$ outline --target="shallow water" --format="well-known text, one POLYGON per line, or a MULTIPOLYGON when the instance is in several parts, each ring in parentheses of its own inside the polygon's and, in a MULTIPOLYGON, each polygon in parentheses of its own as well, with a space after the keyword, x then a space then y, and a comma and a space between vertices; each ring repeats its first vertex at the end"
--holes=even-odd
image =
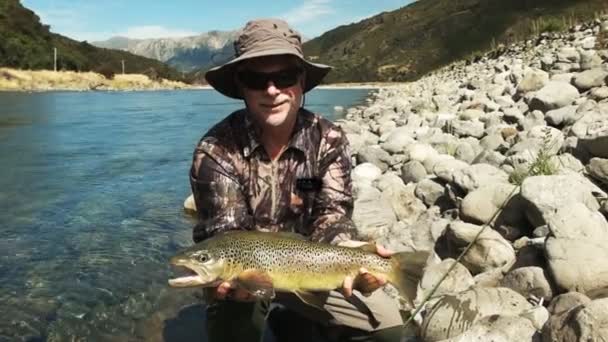
MULTIPOLYGON (((197 301, 192 291, 169 289, 166 284, 171 271, 166 261, 176 250, 191 244, 191 228, 195 221, 182 211, 183 200, 189 195, 188 172, 192 150, 198 140, 209 127, 240 106, 240 102, 227 99, 210 90, 192 91, 140 92, 98 92, 0 93, 0 284, 0 341, 55 341, 74 340, 91 341, 182 340, 199 336, 200 332, 195 330, 184 333, 183 324, 195 324, 201 317, 195 306, 178 312, 180 307, 197 301)), ((346 90, 314 90, 307 97, 307 107, 332 119, 340 115, 334 112, 334 106, 349 107, 363 102, 370 90, 350 89, 346 90)))

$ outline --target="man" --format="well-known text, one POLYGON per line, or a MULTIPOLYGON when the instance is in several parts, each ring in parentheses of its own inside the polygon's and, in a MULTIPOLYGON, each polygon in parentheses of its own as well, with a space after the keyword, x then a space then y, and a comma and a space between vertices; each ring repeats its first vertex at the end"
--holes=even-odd
MULTIPOLYGON (((275 232, 282 231, 297 233, 316 241, 354 246, 355 230, 350 216, 353 208, 350 171, 351 165, 347 139, 338 127, 301 107, 305 93, 320 83, 331 67, 306 61, 303 56, 300 35, 281 20, 267 19, 248 22, 235 42, 236 57, 229 62, 206 73, 205 78, 217 91, 229 97, 244 100, 245 108, 233 113, 211 129, 201 140, 194 153, 190 179, 199 218, 193 232, 194 241, 198 242, 217 233, 237 229, 275 232)), ((279 341, 309 341, 313 339, 398 341, 403 324, 396 303, 382 291, 373 291, 384 284, 387 280, 375 278, 362 269, 357 279, 345 278, 342 292, 332 291, 323 296, 323 310, 305 304, 294 296, 282 294, 273 301, 280 306, 271 312, 267 322, 279 341), (364 289, 369 292, 364 295, 357 291, 364 289)), ((268 311, 267 303, 256 303, 250 294, 225 282, 214 291, 215 302, 208 307, 207 326, 210 341, 255 341, 260 339, 264 318, 268 311)), ((389 252, 378 246, 378 254, 388 256, 389 252)))

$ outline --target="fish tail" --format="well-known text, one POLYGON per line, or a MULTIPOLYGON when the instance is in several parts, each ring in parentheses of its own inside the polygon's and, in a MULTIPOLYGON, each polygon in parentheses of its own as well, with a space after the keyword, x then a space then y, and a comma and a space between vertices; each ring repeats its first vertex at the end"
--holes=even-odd
POLYGON ((392 271, 389 277, 390 282, 397 288, 400 293, 401 297, 407 301, 411 305, 416 296, 418 284, 423 275, 424 269, 431 252, 425 251, 408 252, 395 253, 391 258, 392 260, 392 271))

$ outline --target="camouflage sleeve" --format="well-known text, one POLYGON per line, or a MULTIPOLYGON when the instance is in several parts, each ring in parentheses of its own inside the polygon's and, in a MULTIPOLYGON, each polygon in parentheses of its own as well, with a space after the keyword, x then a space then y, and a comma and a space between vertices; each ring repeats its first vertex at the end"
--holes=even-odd
POLYGON ((319 163, 319 172, 323 185, 315 200, 313 208, 313 225, 312 240, 327 242, 334 244, 354 238, 356 234, 355 227, 351 217, 353 209, 353 199, 351 185, 351 171, 352 165, 348 142, 345 135, 336 128, 332 128, 322 141, 319 163))
POLYGON ((194 151, 193 161, 190 173, 190 182, 199 220, 193 229, 193 242, 199 242, 219 232, 241 229, 248 229, 251 225, 252 219, 248 211, 243 193, 234 167, 227 158, 228 154, 219 147, 203 140, 194 151))

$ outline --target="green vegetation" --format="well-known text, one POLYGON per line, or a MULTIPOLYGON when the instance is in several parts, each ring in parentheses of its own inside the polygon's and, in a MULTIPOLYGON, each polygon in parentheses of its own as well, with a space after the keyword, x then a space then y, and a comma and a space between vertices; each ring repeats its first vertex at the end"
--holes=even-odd
POLYGON ((437 68, 470 56, 478 56, 502 44, 507 44, 537 35, 541 32, 562 30, 577 22, 594 18, 595 14, 608 9, 608 3, 604 0, 420 0, 393 12, 386 12, 360 22, 338 27, 304 44, 305 54, 318 62, 329 64, 336 68, 327 77, 327 82, 362 81, 396 81, 413 80, 437 68))
POLYGON ((53 70, 53 49, 58 48, 57 70, 88 71, 97 72, 109 77, 122 72, 122 61, 124 61, 126 72, 145 74, 153 79, 162 78, 177 80, 181 78, 181 73, 156 60, 142 57, 126 52, 95 47, 86 42, 78 42, 63 36, 50 32, 50 26, 41 24, 38 16, 30 10, 22 6, 18 0, 0 0, 0 66, 35 70, 44 69, 53 70))
POLYGON ((526 178, 530 176, 549 175, 553 175, 557 173, 560 168, 552 162, 551 158, 554 156, 550 152, 554 144, 552 141, 552 137, 549 131, 547 130, 544 135, 542 143, 536 157, 528 167, 520 168, 516 168, 509 176, 509 182, 516 185, 520 186, 526 178))

